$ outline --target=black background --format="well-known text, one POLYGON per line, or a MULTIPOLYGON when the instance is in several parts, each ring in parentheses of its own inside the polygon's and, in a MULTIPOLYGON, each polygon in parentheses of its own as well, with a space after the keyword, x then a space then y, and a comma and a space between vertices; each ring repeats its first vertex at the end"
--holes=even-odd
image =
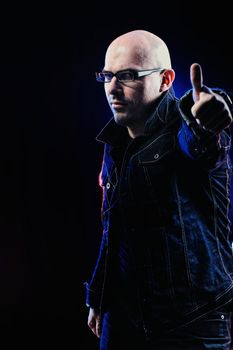
POLYGON ((103 88, 95 82, 94 72, 103 67, 105 50, 110 42, 119 35, 134 29, 144 29, 159 35, 168 45, 176 74, 175 87, 177 96, 181 96, 190 87, 189 68, 192 62, 200 63, 203 69, 204 83, 211 87, 221 87, 232 93, 232 22, 230 8, 210 5, 204 10, 201 3, 183 4, 177 1, 175 5, 165 4, 144 4, 139 7, 128 5, 128 10, 117 2, 109 8, 102 4, 84 4, 85 9, 66 9, 62 7, 53 9, 21 7, 1 10, 1 50, 0 87, 1 91, 0 144, 0 335, 10 332, 9 341, 17 339, 18 344, 33 348, 40 343, 55 347, 62 344, 64 348, 74 347, 78 349, 90 348, 97 349, 98 342, 86 326, 87 310, 85 306, 85 292, 83 284, 89 278, 97 255, 101 234, 99 209, 101 197, 97 179, 101 164, 102 146, 95 141, 95 137, 111 115, 105 99, 103 88))

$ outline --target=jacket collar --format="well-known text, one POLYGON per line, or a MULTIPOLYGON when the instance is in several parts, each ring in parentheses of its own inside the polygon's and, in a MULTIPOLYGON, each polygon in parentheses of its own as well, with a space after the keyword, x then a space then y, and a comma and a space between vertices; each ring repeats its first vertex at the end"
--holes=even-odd
MULTIPOLYGON (((154 111, 148 119, 145 126, 145 136, 149 136, 155 132, 158 128, 167 123, 172 116, 172 111, 177 108, 177 100, 175 96, 172 86, 168 91, 164 93, 156 104, 154 111)), ((114 146, 118 146, 128 138, 128 133, 127 128, 117 125, 113 117, 104 127, 97 136, 96 140, 104 143, 108 143, 114 146)))

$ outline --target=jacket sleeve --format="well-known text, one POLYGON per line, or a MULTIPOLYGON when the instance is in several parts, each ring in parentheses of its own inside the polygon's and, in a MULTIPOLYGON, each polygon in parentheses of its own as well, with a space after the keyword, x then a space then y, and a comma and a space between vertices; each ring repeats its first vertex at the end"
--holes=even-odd
POLYGON ((102 238, 101 242, 98 257, 94 269, 90 282, 85 282, 86 288, 86 305, 93 308, 100 309, 102 303, 103 293, 105 285, 106 271, 107 262, 108 254, 108 231, 105 227, 103 216, 103 208, 105 200, 104 201, 105 195, 105 187, 104 185, 107 180, 107 176, 105 163, 106 153, 106 145, 105 147, 101 170, 99 174, 99 185, 102 189, 102 203, 101 212, 103 232, 102 238))
MULTIPOLYGON (((226 154, 229 150, 231 146, 231 134, 229 128, 224 129, 219 134, 215 134, 210 131, 204 129, 198 124, 194 118, 191 113, 191 108, 193 104, 192 95, 192 90, 190 90, 179 100, 179 110, 182 118, 182 122, 178 134, 178 143, 181 150, 186 156, 193 160, 197 160, 201 162, 208 167, 215 167, 219 165, 225 158, 226 154)), ((229 97, 226 93, 221 90, 217 89, 213 89, 214 93, 219 93, 225 100, 230 108, 231 112, 233 110, 231 101, 229 97)))
POLYGON ((92 277, 89 283, 87 282, 85 283, 86 289, 86 306, 94 308, 99 309, 101 305, 102 294, 104 285, 105 271, 106 262, 107 254, 107 233, 104 233, 102 237, 98 258, 93 272, 92 277))

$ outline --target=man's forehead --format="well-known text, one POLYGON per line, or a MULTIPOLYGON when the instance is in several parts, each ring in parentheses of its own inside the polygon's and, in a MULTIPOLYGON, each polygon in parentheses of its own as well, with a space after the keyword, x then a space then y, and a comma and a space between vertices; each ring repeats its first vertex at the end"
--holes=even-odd
POLYGON ((118 70, 119 69, 123 69, 131 67, 136 67, 134 68, 141 67, 141 66, 145 60, 145 54, 141 53, 143 52, 137 48, 133 47, 129 47, 120 45, 119 47, 115 48, 112 49, 107 52, 105 60, 105 66, 116 66, 118 70))

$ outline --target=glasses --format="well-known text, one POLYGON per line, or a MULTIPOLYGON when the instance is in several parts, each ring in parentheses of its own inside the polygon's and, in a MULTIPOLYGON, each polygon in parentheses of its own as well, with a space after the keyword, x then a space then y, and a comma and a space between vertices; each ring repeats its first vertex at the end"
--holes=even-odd
POLYGON ((122 70, 115 73, 115 74, 109 71, 99 72, 95 73, 97 81, 103 83, 110 83, 113 77, 115 76, 119 82, 130 82, 141 77, 149 75, 155 72, 165 71, 164 70, 163 68, 153 68, 155 69, 139 70, 132 70, 134 69, 122 70))

